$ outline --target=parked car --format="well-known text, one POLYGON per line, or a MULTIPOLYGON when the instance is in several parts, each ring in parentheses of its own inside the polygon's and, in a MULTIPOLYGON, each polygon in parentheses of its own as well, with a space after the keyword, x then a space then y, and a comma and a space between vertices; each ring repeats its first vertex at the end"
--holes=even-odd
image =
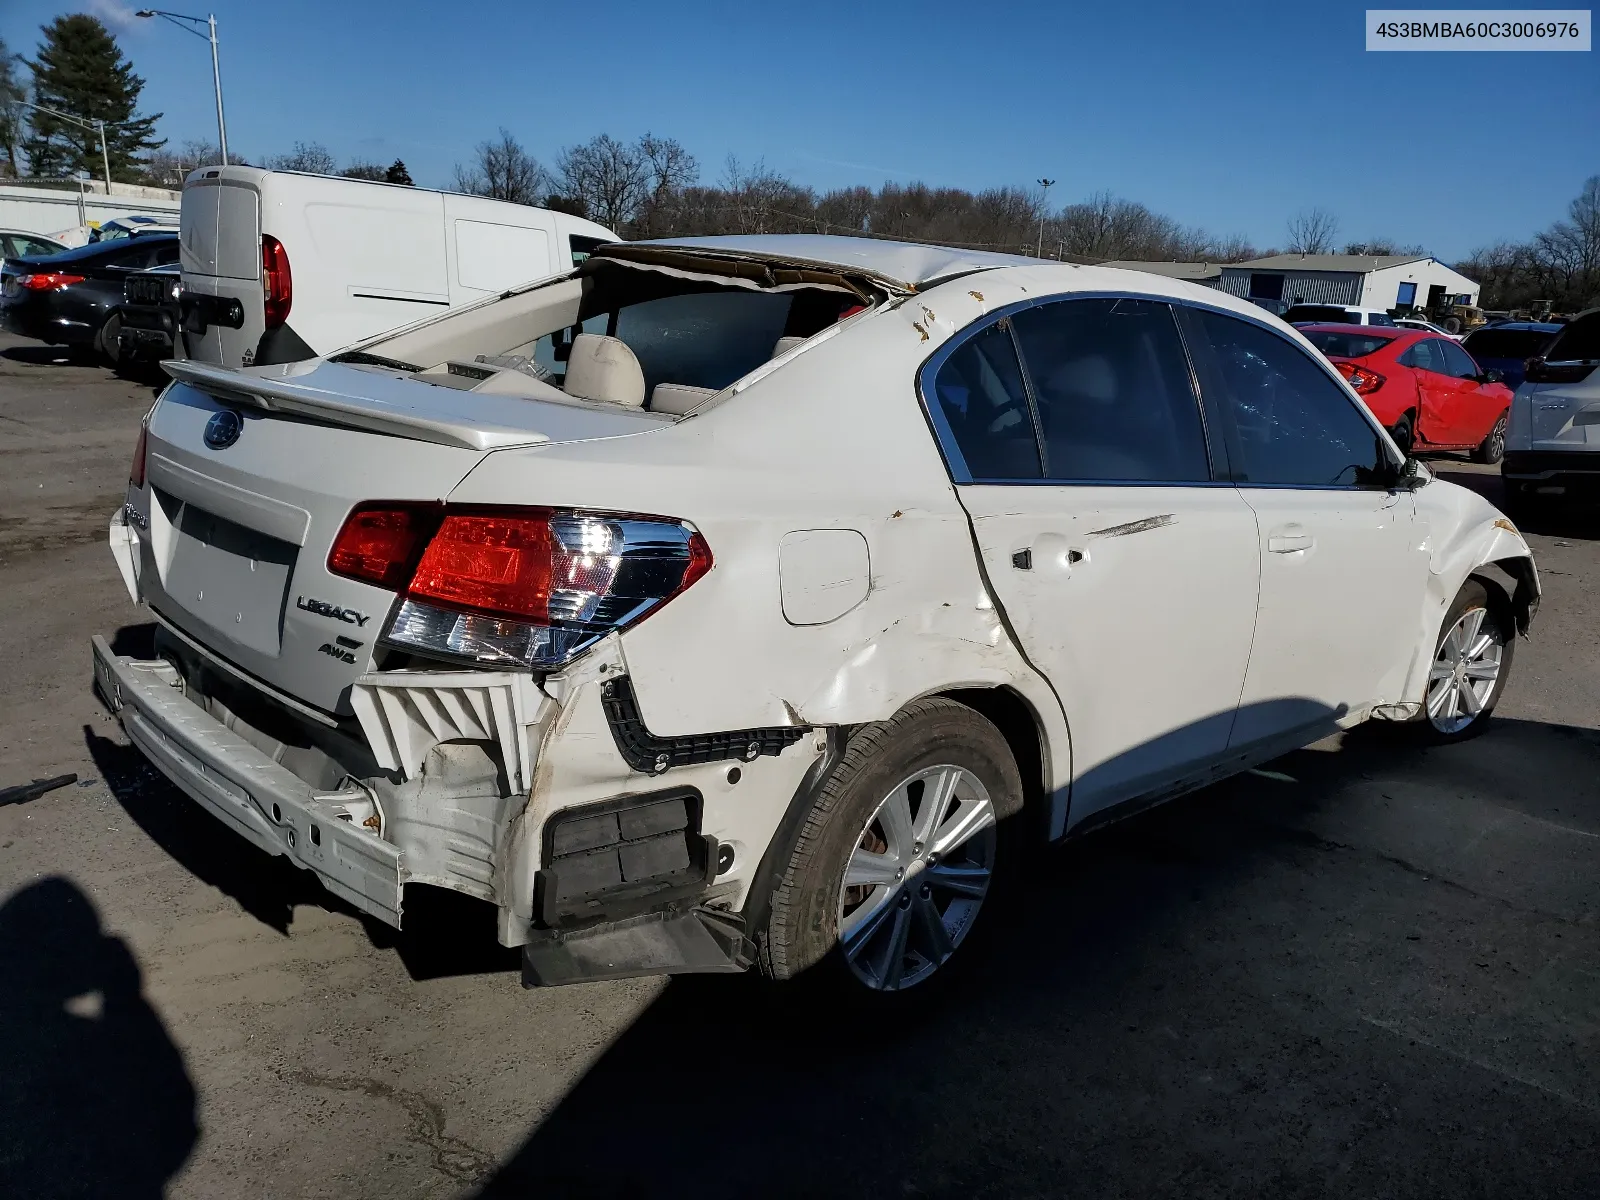
POLYGON ((178 260, 178 240, 176 236, 154 234, 102 243, 97 243, 51 255, 8 258, 0 267, 0 324, 12 332, 49 343, 90 349, 109 362, 116 362, 124 279, 131 272, 178 260))
POLYGON ((230 366, 285 363, 329 353, 373 335, 574 267, 593 246, 617 239, 607 228, 574 216, 521 204, 363 180, 233 166, 204 168, 191 173, 184 186, 181 214, 185 311, 189 354, 197 360, 230 366))
POLYGON ((1395 321, 1383 310, 1363 308, 1355 306, 1323 304, 1294 304, 1282 313, 1282 319, 1291 324, 1300 325, 1314 323, 1335 323, 1387 327, 1395 327, 1395 321))
POLYGON ((1440 742, 1478 733, 1494 708, 1540 591, 1529 546, 1486 500, 1404 459, 1335 369, 1301 336, 1240 298, 1156 275, 858 238, 754 236, 600 245, 580 268, 286 370, 178 362, 140 437, 111 546, 128 589, 159 621, 153 658, 126 657, 94 638, 94 679, 135 745, 174 783, 250 843, 313 871, 336 896, 395 926, 411 883, 451 888, 498 908, 500 941, 522 947, 528 984, 748 967, 785 979, 820 964, 870 991, 897 992, 939 975, 982 918, 994 879, 1029 869, 1025 839, 1075 835, 1368 719, 1401 720, 1440 742))
POLYGON ((0 259, 19 257, 41 257, 62 252, 67 248, 64 244, 31 232, 0 229, 0 259))
POLYGON ((1512 394, 1496 371, 1483 369, 1460 345, 1448 337, 1399 330, 1365 329, 1357 332, 1340 325, 1308 325, 1300 329, 1309 342, 1324 353, 1404 451, 1470 449, 1476 462, 1495 463, 1504 452, 1507 420, 1512 394))
POLYGON ((1517 390, 1511 412, 1506 454, 1502 466, 1507 506, 1513 513, 1528 513, 1536 507, 1574 501, 1591 501, 1600 496, 1600 369, 1600 308, 1573 317, 1538 356, 1526 362, 1526 378, 1517 390))
POLYGON ((1432 322, 1421 318, 1413 317, 1394 317, 1393 324, 1398 328, 1424 332, 1458 341, 1462 341, 1463 335, 1451 332, 1432 322))
POLYGON ((118 365, 154 361, 184 355, 184 337, 182 329, 182 279, 179 263, 169 264, 129 273, 123 282, 124 289, 118 341, 118 365))
POLYGON ((1482 367, 1499 371, 1508 387, 1515 391, 1524 380, 1524 368, 1527 360, 1542 353, 1564 326, 1548 322, 1511 322, 1473 331, 1463 342, 1463 346, 1482 367))
POLYGON ((113 218, 94 227, 88 237, 91 244, 156 233, 178 234, 179 226, 175 218, 144 214, 134 214, 125 217, 113 218))

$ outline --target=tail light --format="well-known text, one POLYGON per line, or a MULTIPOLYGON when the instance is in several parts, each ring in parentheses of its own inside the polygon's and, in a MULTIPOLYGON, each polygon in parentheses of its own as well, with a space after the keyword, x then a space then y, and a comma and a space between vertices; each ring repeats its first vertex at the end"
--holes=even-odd
POLYGON ((18 282, 22 288, 34 291, 57 290, 84 281, 85 276, 63 273, 37 273, 19 276, 18 282))
POLYGON ((291 268, 287 252, 277 239, 266 234, 262 239, 262 271, 265 324, 268 329, 284 325, 290 312, 293 296, 291 268))
POLYGON ((392 646, 435 657, 487 665, 554 668, 570 660, 605 634, 629 627, 689 587, 710 569, 713 557, 702 535, 688 524, 667 518, 535 508, 466 508, 373 504, 357 508, 343 525, 327 560, 330 572, 404 592, 382 638, 392 646))
POLYGON ((1525 380, 1534 383, 1570 383, 1584 381, 1600 364, 1591 360, 1548 363, 1545 358, 1536 356, 1528 359, 1525 364, 1525 380))
POLYGON ((1367 395, 1375 392, 1385 383, 1385 377, 1370 369, 1348 361, 1338 361, 1333 365, 1359 395, 1367 395))
POLYGON ((142 488, 145 480, 147 441, 147 428, 145 424, 141 423, 130 469, 129 486, 136 488, 142 488))

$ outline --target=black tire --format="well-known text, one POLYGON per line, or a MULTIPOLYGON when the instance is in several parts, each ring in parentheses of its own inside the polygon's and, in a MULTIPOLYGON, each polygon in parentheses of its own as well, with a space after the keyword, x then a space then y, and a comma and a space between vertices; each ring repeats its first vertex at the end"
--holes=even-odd
POLYGON ((1439 662, 1440 651, 1451 632, 1466 613, 1480 609, 1484 612, 1480 633, 1491 633, 1500 646, 1499 670, 1479 712, 1458 729, 1443 728, 1429 712, 1434 686, 1431 676, 1422 714, 1413 726, 1424 740, 1436 744, 1463 741, 1481 734, 1488 725, 1511 672, 1517 635, 1508 597, 1498 587, 1475 578, 1469 578, 1446 613, 1436 638, 1436 651, 1433 661, 1439 662))
MULTIPOLYGON (((983 915, 995 906, 995 891, 1019 851, 1020 820, 1001 820, 994 837, 989 891, 960 933, 952 956, 931 970, 926 979, 900 988, 877 989, 852 971, 839 944, 840 912, 846 867, 891 792, 919 771, 943 764, 957 766, 981 781, 998 813, 1012 814, 1020 808, 1023 795, 1021 776, 1007 741, 991 722, 963 704, 940 697, 913 702, 892 719, 863 727, 852 735, 842 760, 816 797, 774 895, 765 929, 757 931, 760 967, 768 977, 785 981, 820 965, 816 974, 833 986, 844 984, 857 995, 884 997, 914 990, 920 994, 950 975, 952 968, 974 955, 967 947, 973 928, 981 928, 983 915)), ((972 836, 968 846, 986 835, 972 836)))
POLYGON ((1462 321, 1456 317, 1452 316, 1447 318, 1441 323, 1447 333, 1454 335, 1462 332, 1462 321))
POLYGON ((1389 431, 1392 439, 1403 454, 1410 455, 1412 451, 1415 439, 1412 414, 1408 412, 1400 417, 1389 431))
POLYGON ((101 361, 110 366, 116 366, 120 358, 119 337, 122 323, 119 312, 113 312, 104 323, 94 339, 93 346, 94 351, 101 361))
POLYGON ((1488 464, 1500 463, 1504 456, 1508 413, 1501 413, 1482 443, 1471 452, 1470 456, 1473 462, 1488 464))

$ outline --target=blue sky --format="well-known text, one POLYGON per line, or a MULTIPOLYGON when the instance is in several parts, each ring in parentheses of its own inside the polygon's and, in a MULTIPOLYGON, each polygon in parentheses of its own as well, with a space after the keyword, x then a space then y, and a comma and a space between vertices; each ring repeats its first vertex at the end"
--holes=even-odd
MULTIPOLYGON (((1283 242, 1287 217, 1317 204, 1336 214, 1343 238, 1383 235, 1424 245, 1447 261, 1498 239, 1521 239, 1560 216, 1587 176, 1600 172, 1600 64, 1595 53, 1365 53, 1363 4, 1102 3, 839 3, 821 0, 799 7, 741 3, 444 3, 413 0, 216 0, 230 146, 256 159, 316 140, 343 159, 405 160, 420 184, 442 186, 476 143, 505 126, 546 164, 566 145, 604 131, 627 139, 649 130, 681 140, 714 180, 730 152, 818 188, 912 180, 973 188, 1053 177, 1052 204, 1106 189, 1218 234, 1243 233, 1260 245, 1283 242)), ((32 54, 41 24, 61 13, 88 10, 105 17, 147 84, 141 104, 173 143, 216 135, 207 46, 162 21, 135 21, 121 0, 3 0, 0 33, 14 51, 32 54)))

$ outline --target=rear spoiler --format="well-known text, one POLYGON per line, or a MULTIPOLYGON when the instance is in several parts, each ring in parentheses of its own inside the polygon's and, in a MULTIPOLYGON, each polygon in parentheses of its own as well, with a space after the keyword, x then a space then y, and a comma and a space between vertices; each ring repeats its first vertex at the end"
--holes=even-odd
MULTIPOLYGON (((386 396, 348 394, 288 379, 264 377, 187 360, 168 360, 160 365, 169 376, 228 404, 246 406, 270 412, 293 413, 336 424, 423 441, 481 451, 550 442, 551 435, 529 427, 526 420, 538 414, 538 405, 525 399, 459 391, 406 381, 392 381, 408 389, 402 398, 411 399, 409 389, 415 387, 415 405, 396 402, 397 387, 373 388, 386 396)), ((304 376, 309 380, 322 372, 322 363, 304 376)))

